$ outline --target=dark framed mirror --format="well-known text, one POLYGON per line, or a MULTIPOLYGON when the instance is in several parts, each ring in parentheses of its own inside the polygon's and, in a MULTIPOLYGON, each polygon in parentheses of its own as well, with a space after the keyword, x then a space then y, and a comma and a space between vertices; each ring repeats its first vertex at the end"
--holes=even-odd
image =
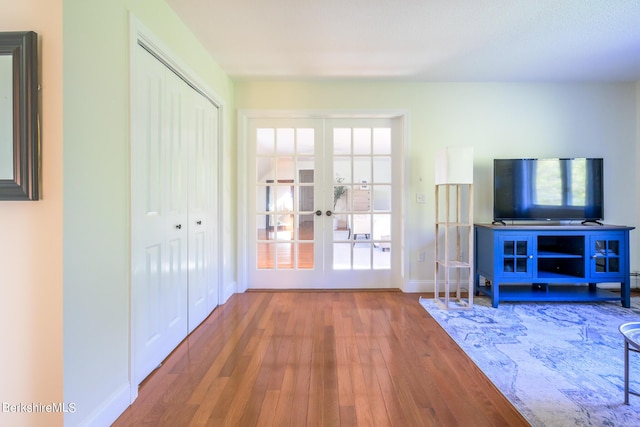
POLYGON ((38 103, 38 65, 37 34, 31 30, 22 32, 0 32, 0 200, 38 200, 40 196, 40 153, 38 103))

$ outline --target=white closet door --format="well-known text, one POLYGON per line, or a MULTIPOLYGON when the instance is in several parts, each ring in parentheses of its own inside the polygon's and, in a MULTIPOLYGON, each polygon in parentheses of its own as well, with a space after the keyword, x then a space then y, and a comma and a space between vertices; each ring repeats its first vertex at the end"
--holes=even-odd
POLYGON ((218 132, 218 109, 214 104, 141 46, 137 46, 132 118, 133 137, 131 150, 132 208, 132 327, 134 378, 139 383, 194 329, 204 320, 219 303, 217 206, 218 188, 217 176, 213 167, 217 162, 218 132))
POLYGON ((131 147, 132 211, 132 284, 133 328, 135 379, 140 383, 177 345, 187 334, 187 204, 187 161, 186 132, 184 124, 185 92, 186 84, 145 50, 138 46, 135 104, 133 111, 134 140, 131 147))
POLYGON ((216 231, 213 199, 215 195, 212 189, 216 188, 213 175, 214 151, 212 143, 217 137, 217 112, 214 106, 202 96, 193 91, 192 98, 189 109, 189 162, 188 185, 189 191, 188 214, 189 247, 188 323, 190 332, 201 323, 218 303, 218 293, 216 265, 214 232, 216 231))
POLYGON ((202 190, 208 197, 208 207, 205 217, 208 221, 203 224, 206 228, 208 239, 208 276, 206 285, 207 299, 207 314, 211 313, 219 304, 220 292, 220 278, 219 262, 220 258, 219 247, 220 237, 219 222, 219 191, 218 168, 215 166, 219 164, 218 154, 219 138, 219 109, 207 99, 200 97, 201 113, 201 137, 208 152, 207 157, 210 161, 206 166, 207 188, 202 190))

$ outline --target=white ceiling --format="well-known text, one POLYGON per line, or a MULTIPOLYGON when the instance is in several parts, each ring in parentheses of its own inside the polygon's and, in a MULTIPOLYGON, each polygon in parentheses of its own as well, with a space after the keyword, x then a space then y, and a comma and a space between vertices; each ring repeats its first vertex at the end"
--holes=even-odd
POLYGON ((234 79, 296 79, 365 78, 423 81, 510 81, 529 82, 640 81, 640 0, 227 0, 166 0, 209 51, 218 64, 234 79))

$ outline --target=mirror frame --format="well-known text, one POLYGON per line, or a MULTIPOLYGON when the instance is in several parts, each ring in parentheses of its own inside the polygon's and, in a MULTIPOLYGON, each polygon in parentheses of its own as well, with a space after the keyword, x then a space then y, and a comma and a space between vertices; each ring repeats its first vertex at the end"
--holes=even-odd
POLYGON ((38 200, 40 196, 40 147, 38 106, 38 59, 37 34, 31 30, 20 32, 0 32, 0 55, 11 55, 13 60, 13 179, 0 179, 0 200, 38 200))

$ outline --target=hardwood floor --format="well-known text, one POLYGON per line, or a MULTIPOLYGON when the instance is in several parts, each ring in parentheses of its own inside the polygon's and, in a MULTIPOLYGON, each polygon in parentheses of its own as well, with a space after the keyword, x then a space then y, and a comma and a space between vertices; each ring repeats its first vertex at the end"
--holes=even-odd
POLYGON ((407 294, 397 291, 341 291, 291 292, 250 292, 234 295, 187 338, 141 386, 138 398, 113 425, 117 426, 404 426, 528 426, 527 422, 420 305, 417 294, 407 294))

